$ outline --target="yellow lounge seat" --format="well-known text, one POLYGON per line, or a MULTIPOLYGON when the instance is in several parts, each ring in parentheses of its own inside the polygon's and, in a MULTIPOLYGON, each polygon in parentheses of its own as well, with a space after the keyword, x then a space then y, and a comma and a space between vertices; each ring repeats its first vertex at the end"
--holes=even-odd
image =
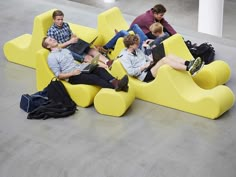
MULTIPOLYGON (((165 106, 179 110, 187 112, 201 116, 212 119, 216 119, 233 106, 235 99, 234 95, 230 88, 226 86, 220 85, 208 90, 200 88, 193 80, 191 76, 188 72, 184 71, 178 71, 174 69, 167 65, 163 65, 158 71, 158 77, 153 81, 149 83, 142 82, 135 78, 129 76, 129 83, 135 91, 135 97, 143 100, 165 106)), ((112 70, 113 76, 121 76, 126 73, 122 65, 119 60, 115 60, 113 64, 112 70)))
MULTIPOLYGON (((93 104, 94 98, 97 93, 100 89, 100 87, 82 84, 73 85, 65 81, 63 81, 63 83, 72 99, 74 100, 77 105, 83 107, 87 107, 93 104)), ((53 77, 55 77, 54 75, 48 66, 47 61, 47 57, 49 52, 45 49, 40 49, 36 54, 36 59, 37 57, 36 64, 36 79, 37 89, 39 90, 43 90, 50 82, 53 77)))
MULTIPOLYGON (((42 49, 41 43, 44 36, 45 38, 47 31, 52 24, 53 24, 52 15, 53 11, 57 9, 52 9, 39 15, 34 18, 34 22, 32 35, 30 34, 25 34, 20 36, 5 43, 3 48, 5 56, 6 57, 8 61, 26 66, 28 67, 35 68, 36 62, 36 52, 40 49, 42 49)), ((98 33, 96 29, 91 28, 79 25, 69 23, 70 26, 73 32, 86 41, 90 42, 93 39, 97 36, 98 36, 98 33)), ((98 38, 98 40, 94 44, 99 43, 100 38, 98 38)))
MULTIPOLYGON (((97 21, 98 26, 97 27, 99 35, 101 35, 103 39, 102 45, 105 45, 111 39, 115 36, 115 29, 119 31, 122 30, 127 30, 129 29, 129 25, 128 24, 124 18, 119 8, 118 7, 114 7, 110 9, 107 9, 109 10, 103 12, 98 15, 98 23, 97 21)), ((119 38, 116 44, 114 49, 109 56, 109 57, 113 59, 117 57, 122 49, 124 48, 123 40, 122 36, 121 38, 119 38)))
MULTIPOLYGON (((201 88, 208 89, 214 88, 215 86, 225 84, 230 78, 231 73, 229 65, 225 62, 221 60, 215 60, 215 61, 209 64, 204 66, 193 78, 193 79, 201 88)), ((166 55, 171 54, 173 54, 186 60, 189 60, 193 58, 192 54, 191 54, 186 45, 184 41, 182 36, 180 34, 176 34, 163 41, 165 51, 166 55)))
POLYGON ((134 101, 135 97, 134 91, 133 91, 130 87, 128 92, 124 92, 120 91, 121 92, 116 92, 114 89, 102 88, 97 94, 94 99, 94 104, 95 108, 100 114, 118 117, 122 116, 128 109, 134 101))

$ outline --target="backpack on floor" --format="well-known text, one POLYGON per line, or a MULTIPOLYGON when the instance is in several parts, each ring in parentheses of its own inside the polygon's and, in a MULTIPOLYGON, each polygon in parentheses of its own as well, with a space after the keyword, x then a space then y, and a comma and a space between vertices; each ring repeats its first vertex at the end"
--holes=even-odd
POLYGON ((52 79, 48 86, 43 90, 47 90, 48 101, 47 104, 44 104, 38 107, 28 114, 27 119, 41 119, 56 118, 60 118, 69 116, 75 113, 77 109, 75 102, 72 100, 67 91, 65 87, 61 81, 57 79, 52 79))
POLYGON ((196 43, 192 44, 192 42, 188 40, 186 41, 185 42, 185 43, 187 46, 190 52, 193 56, 194 58, 201 57, 205 63, 206 64, 208 64, 212 62, 213 60, 214 62, 215 55, 215 51, 213 46, 212 45, 212 44, 206 42, 201 44, 198 46, 196 43))

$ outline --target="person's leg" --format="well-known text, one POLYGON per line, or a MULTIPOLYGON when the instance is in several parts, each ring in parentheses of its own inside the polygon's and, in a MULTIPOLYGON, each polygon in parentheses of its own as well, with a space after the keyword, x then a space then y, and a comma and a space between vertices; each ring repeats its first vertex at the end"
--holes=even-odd
POLYGON ((156 77, 158 70, 162 65, 167 64, 173 68, 179 70, 186 70, 187 68, 187 67, 184 62, 180 61, 182 62, 177 61, 178 59, 177 60, 167 57, 165 57, 163 58, 156 63, 151 69, 152 70, 150 70, 154 78, 155 77, 156 77))
POLYGON ((88 54, 94 57, 98 55, 99 55, 99 62, 100 60, 99 65, 100 66, 104 68, 110 68, 113 62, 113 60, 110 60, 103 55, 95 49, 92 48, 90 49, 88 54))
POLYGON ((98 67, 91 73, 87 73, 89 74, 82 73, 78 75, 70 77, 68 81, 72 84, 82 84, 95 85, 99 86, 103 88, 112 88, 116 90, 117 91, 123 91, 127 92, 128 90, 128 76, 126 75, 120 80, 115 79, 112 75, 111 75, 103 68, 98 67))
POLYGON ((112 83, 107 81, 95 74, 89 73, 90 74, 82 73, 81 74, 74 76, 70 77, 69 79, 69 83, 74 84, 81 84, 94 85, 99 86, 103 88, 114 88, 112 84, 112 83))
POLYGON ((81 62, 81 64, 84 60, 84 56, 82 55, 80 55, 70 50, 70 51, 72 55, 75 60, 81 62))
POLYGON ((134 24, 134 26, 133 24, 129 30, 131 30, 136 34, 138 35, 140 39, 139 47, 141 50, 143 42, 147 40, 148 38, 142 30, 137 24, 134 24))
POLYGON ((129 33, 127 31, 123 30, 120 31, 107 43, 103 46, 105 49, 113 49, 118 39, 121 37, 127 36, 129 33))
POLYGON ((114 89, 117 91, 123 91, 127 92, 128 90, 128 76, 126 75, 122 78, 119 80, 114 78, 106 69, 102 68, 99 68, 99 67, 95 69, 92 73, 97 75, 101 78, 112 84, 114 89))

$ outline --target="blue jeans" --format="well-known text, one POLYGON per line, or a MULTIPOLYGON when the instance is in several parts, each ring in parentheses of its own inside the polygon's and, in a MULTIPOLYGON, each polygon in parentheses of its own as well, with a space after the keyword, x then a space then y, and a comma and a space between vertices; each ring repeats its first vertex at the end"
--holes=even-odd
POLYGON ((143 42, 147 40, 148 38, 137 24, 133 24, 135 25, 132 25, 132 27, 126 31, 127 30, 122 30, 117 33, 108 43, 104 45, 104 48, 109 49, 113 49, 118 39, 121 37, 127 36, 130 33, 127 31, 132 31, 140 37, 140 41, 139 48, 141 49, 143 42))

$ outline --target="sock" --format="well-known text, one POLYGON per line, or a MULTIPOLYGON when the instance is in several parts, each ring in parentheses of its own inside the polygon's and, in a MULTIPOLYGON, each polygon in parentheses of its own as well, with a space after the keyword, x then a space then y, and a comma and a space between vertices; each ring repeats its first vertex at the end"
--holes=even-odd
POLYGON ((189 66, 190 62, 189 61, 185 61, 185 63, 183 63, 187 66, 186 67, 187 72, 189 70, 189 66))

